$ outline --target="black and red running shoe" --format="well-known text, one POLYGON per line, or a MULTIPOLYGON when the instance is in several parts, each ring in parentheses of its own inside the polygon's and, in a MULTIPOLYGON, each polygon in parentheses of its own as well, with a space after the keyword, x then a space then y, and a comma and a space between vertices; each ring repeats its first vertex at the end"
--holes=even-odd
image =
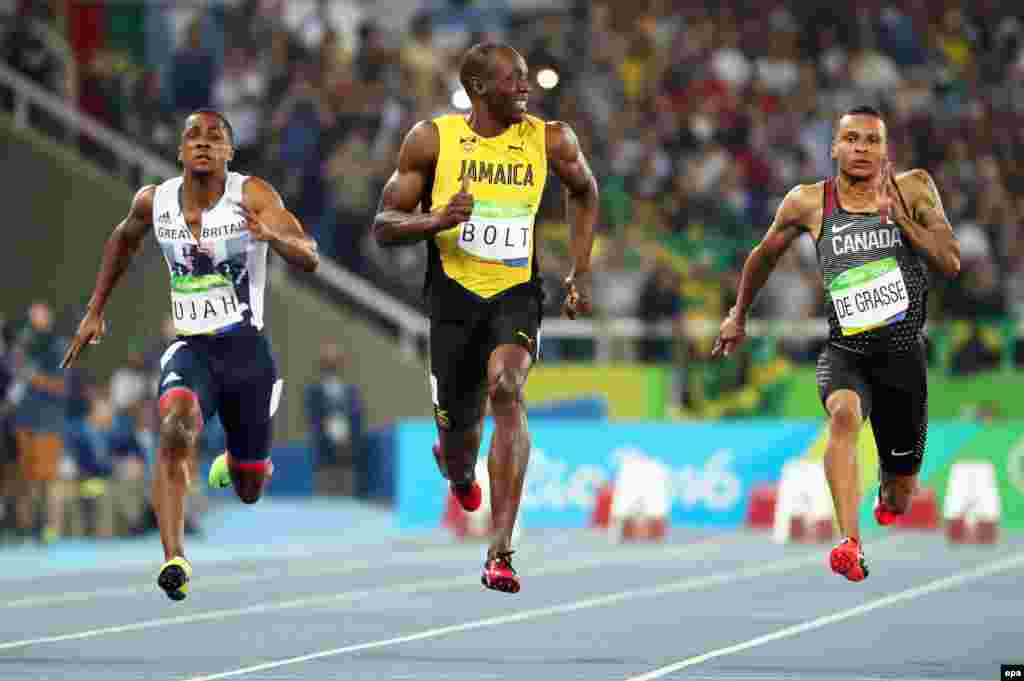
POLYGON ((486 588, 507 593, 517 593, 520 589, 520 582, 515 570, 511 567, 511 551, 497 553, 486 560, 481 581, 486 588))
MULTIPOLYGON (((478 482, 475 479, 465 483, 450 483, 450 488, 453 495, 459 502, 463 509, 468 512, 476 511, 480 506, 482 502, 482 490, 478 482)), ((446 467, 442 465, 441 456, 441 451, 439 443, 435 443, 432 448, 433 455, 440 471, 445 475, 446 467)))

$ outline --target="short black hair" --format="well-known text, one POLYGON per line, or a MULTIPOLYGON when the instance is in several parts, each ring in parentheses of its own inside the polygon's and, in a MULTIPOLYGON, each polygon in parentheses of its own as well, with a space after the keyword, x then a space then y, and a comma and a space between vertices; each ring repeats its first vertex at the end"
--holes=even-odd
POLYGON ((877 108, 869 105, 860 105, 849 109, 839 115, 834 121, 834 137, 838 135, 842 118, 849 116, 861 115, 875 117, 883 123, 887 128, 887 124, 883 115, 877 108))
POLYGON ((885 122, 884 117, 878 109, 869 105, 860 105, 850 109, 840 116, 841 118, 848 115, 866 115, 875 117, 885 122))
POLYGON ((468 94, 474 95, 470 84, 473 77, 486 79, 490 70, 490 58, 492 53, 505 46, 494 42, 478 43, 469 48, 464 54, 461 61, 459 73, 460 82, 468 94))
POLYGON ((190 117, 199 114, 209 114, 218 117, 227 131, 231 144, 234 144, 233 128, 225 115, 221 112, 212 108, 201 108, 191 112, 185 119, 186 121, 190 117))

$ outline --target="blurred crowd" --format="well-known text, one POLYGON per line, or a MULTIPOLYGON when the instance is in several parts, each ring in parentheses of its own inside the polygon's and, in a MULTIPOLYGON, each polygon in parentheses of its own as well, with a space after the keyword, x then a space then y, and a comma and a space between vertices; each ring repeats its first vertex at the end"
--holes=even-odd
MULTIPOLYGON (((45 544, 61 536, 90 535, 101 537, 142 533, 154 528, 146 487, 155 446, 155 385, 154 364, 162 351, 157 341, 148 350, 141 348, 129 355, 107 382, 95 381, 85 369, 60 369, 67 342, 58 329, 53 309, 45 302, 32 302, 23 317, 4 321, 0 360, 0 536, 18 541, 34 537, 45 544)), ((195 515, 189 519, 189 531, 195 528, 195 515)), ((194 513, 202 506, 193 503, 194 513)))
MULTIPOLYGON (((963 273, 954 283, 937 282, 930 319, 949 322, 936 344, 948 364, 969 372, 1017 358, 1012 322, 1024 304, 1024 243, 1018 234, 1024 209, 1024 124, 1024 25, 1011 3, 928 0, 859 0, 853 3, 750 1, 640 0, 632 2, 571 1, 553 10, 517 10, 514 0, 427 0, 416 3, 404 31, 389 30, 358 3, 266 0, 216 0, 195 4, 7 0, 4 59, 32 78, 75 101, 79 108, 170 159, 174 157, 182 114, 199 106, 218 106, 233 122, 238 150, 234 167, 272 180, 330 258, 417 306, 426 253, 423 248, 380 249, 367 234, 381 188, 392 170, 403 135, 416 121, 460 108, 457 62, 465 47, 480 40, 506 40, 522 51, 534 72, 550 68, 559 78, 551 90, 535 86, 531 108, 537 115, 568 121, 576 129, 601 184, 602 208, 596 252, 595 299, 598 317, 674 322, 681 335, 685 320, 717 321, 733 299, 743 259, 768 226, 781 197, 795 184, 816 181, 834 172, 829 154, 836 114, 858 104, 876 105, 887 117, 891 153, 896 169, 923 167, 933 174, 963 249, 963 273)), ((813 244, 805 237, 780 263, 753 311, 757 317, 795 323, 823 315, 822 291, 813 244)), ((556 314, 569 241, 556 179, 549 178, 539 224, 539 253, 549 295, 549 314, 556 314)), ((641 342, 636 359, 660 362, 706 356, 709 338, 641 342)), ((814 356, 815 342, 795 339, 781 347, 796 360, 814 356)), ((548 358, 573 355, 572 343, 549 346, 548 358)))
MULTIPOLYGON (((176 337, 171 319, 166 320, 160 336, 139 341, 106 381, 97 380, 85 365, 61 369, 68 338, 61 332, 77 320, 58 320, 50 304, 37 300, 20 317, 0 322, 0 541, 33 539, 47 544, 61 536, 122 536, 156 531, 149 492, 158 428, 156 399, 161 357, 176 337)), ((323 343, 315 377, 304 389, 303 401, 309 435, 309 454, 317 493, 352 496, 364 493, 366 481, 357 479, 366 468, 363 457, 366 425, 361 390, 342 379, 348 357, 335 343, 323 343)), ((226 448, 226 437, 217 416, 204 423, 196 459, 190 462, 193 492, 187 505, 186 532, 200 532, 201 517, 207 506, 201 472, 226 448)))

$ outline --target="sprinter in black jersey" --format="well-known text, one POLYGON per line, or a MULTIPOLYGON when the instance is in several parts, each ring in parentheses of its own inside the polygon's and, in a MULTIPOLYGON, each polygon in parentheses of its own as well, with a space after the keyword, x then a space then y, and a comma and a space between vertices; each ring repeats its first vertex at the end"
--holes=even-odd
POLYGON ((888 159, 886 126, 878 110, 859 106, 839 118, 831 153, 839 168, 836 176, 814 184, 797 186, 785 196, 766 235, 745 261, 736 303, 723 322, 712 355, 728 355, 744 340, 747 311, 783 253, 805 231, 815 240, 826 292, 829 338, 816 366, 819 392, 828 417, 829 435, 825 458, 825 468, 843 541, 830 552, 830 567, 851 581, 862 581, 868 574, 860 539, 858 512, 860 497, 856 442, 865 418, 870 418, 879 455, 880 486, 874 513, 879 524, 888 525, 908 509, 922 462, 927 430, 927 375, 923 330, 926 316, 929 267, 951 278, 960 272, 960 250, 932 178, 921 168, 894 174, 888 159))

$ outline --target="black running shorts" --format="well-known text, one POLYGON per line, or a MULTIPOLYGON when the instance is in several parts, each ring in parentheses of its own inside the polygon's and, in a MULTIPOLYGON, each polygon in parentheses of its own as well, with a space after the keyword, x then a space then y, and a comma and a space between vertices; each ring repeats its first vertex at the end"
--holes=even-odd
POLYGON ((927 433, 927 365, 926 348, 922 344, 912 352, 863 355, 828 344, 819 356, 816 373, 819 395, 824 406, 832 392, 844 389, 852 390, 860 396, 862 415, 870 419, 879 455, 881 470, 894 475, 913 475, 919 471, 922 463, 927 433))
POLYGON ((171 344, 162 356, 159 392, 162 396, 173 390, 183 388, 192 391, 198 399, 204 422, 208 422, 215 413, 219 414, 232 458, 239 461, 259 461, 270 456, 273 417, 280 399, 283 383, 278 377, 276 365, 268 339, 256 329, 243 328, 220 336, 198 336, 180 337, 171 344))
POLYGON ((437 426, 445 430, 460 431, 475 427, 481 420, 485 402, 488 362, 493 351, 500 345, 513 344, 526 348, 535 362, 538 358, 540 325, 542 312, 540 299, 532 286, 521 286, 507 291, 490 300, 472 300, 467 296, 438 296, 431 299, 428 378, 437 426))

